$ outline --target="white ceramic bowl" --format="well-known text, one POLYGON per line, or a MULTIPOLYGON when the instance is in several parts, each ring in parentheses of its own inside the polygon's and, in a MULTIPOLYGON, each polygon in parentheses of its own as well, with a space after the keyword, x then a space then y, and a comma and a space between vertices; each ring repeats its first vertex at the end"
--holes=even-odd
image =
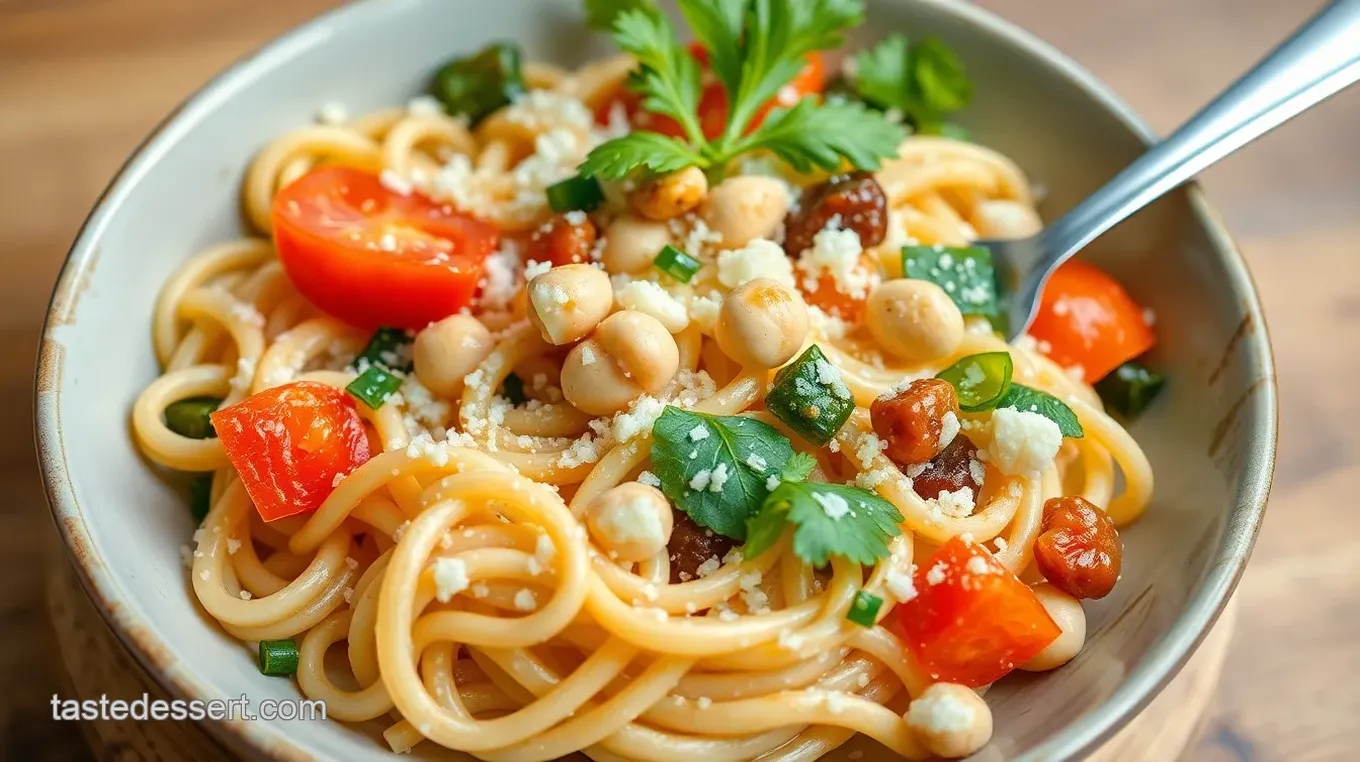
MULTIPOLYGON (((606 51, 608 41, 584 32, 577 0, 498 0, 494 3, 435 0, 370 0, 345 7, 288 33, 212 81, 167 120, 130 160, 96 207, 73 247, 55 292, 43 343, 37 387, 37 416, 42 465, 51 507, 80 576, 116 633, 157 680, 180 697, 294 697, 293 682, 260 676, 248 652, 210 623, 195 604, 179 557, 194 528, 182 495, 138 456, 128 429, 132 401, 157 372, 149 331, 154 296, 169 273, 192 252, 242 233, 238 188, 248 159, 272 136, 311 120, 321 104, 338 100, 356 112, 407 100, 441 61, 493 39, 518 39, 532 58, 575 64, 606 51)), ((996 737, 978 759, 1077 759, 1135 714, 1183 664, 1225 603, 1246 561, 1264 510, 1276 448, 1275 387, 1268 343, 1255 292, 1233 244, 1193 188, 1167 198, 1104 238, 1089 253, 1157 313, 1161 341, 1153 362, 1171 378, 1166 396, 1132 429, 1157 469, 1157 492, 1144 520, 1126 533, 1123 580, 1110 597, 1089 606, 1089 641, 1078 659, 1053 674, 1011 677, 987 696, 996 718, 996 737)), ((1012 155, 1049 193, 1042 211, 1051 218, 1091 191, 1142 150, 1151 134, 1122 103, 1076 65, 1029 35, 976 8, 960 3, 870 0, 871 18, 851 43, 859 46, 888 31, 938 35, 958 48, 976 83, 975 105, 962 120, 980 141, 1012 155)), ((247 757, 389 760, 391 755, 369 734, 338 722, 210 723, 218 738, 247 757)))

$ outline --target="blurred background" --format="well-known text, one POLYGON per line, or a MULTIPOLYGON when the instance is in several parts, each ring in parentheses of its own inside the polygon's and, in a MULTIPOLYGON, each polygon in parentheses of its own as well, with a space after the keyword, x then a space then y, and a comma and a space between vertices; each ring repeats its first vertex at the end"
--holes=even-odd
MULTIPOLYGON (((1189 760, 1352 760, 1359 757, 1360 682, 1349 679, 1360 660, 1360 531, 1353 502, 1360 491, 1360 398, 1352 392, 1360 370, 1360 147, 1360 88, 1313 110, 1219 165, 1203 178, 1207 194, 1241 244, 1260 287, 1280 369, 1281 450, 1269 515, 1237 598, 1236 626, 1213 708, 1189 760)), ((85 215, 127 155, 156 123, 212 74, 271 37, 338 2, 320 0, 0 0, 0 383, 0 571, 0 760, 90 760, 75 728, 50 721, 49 697, 63 688, 44 599, 45 565, 58 551, 32 451, 32 372, 44 310, 62 259, 85 215)), ((1104 80, 1163 134, 1176 126, 1322 5, 1309 0, 979 0, 986 6, 1048 40, 1104 80)), ((126 759, 125 749, 105 748, 103 759, 126 759)))

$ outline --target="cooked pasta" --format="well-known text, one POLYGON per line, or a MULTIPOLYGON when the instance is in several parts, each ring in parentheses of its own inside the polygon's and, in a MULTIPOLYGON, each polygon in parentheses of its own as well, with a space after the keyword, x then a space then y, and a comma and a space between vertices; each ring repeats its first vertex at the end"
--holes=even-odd
MULTIPOLYGON (((794 170, 766 153, 747 154, 727 178, 608 182, 594 211, 553 211, 549 189, 572 177, 589 152, 640 121, 616 99, 636 60, 626 56, 573 70, 527 65, 523 92, 474 123, 426 96, 392 109, 301 127, 270 141, 246 168, 242 201, 251 236, 194 253, 161 289, 151 333, 162 371, 134 404, 135 439, 150 461, 177 471, 211 473, 206 515, 187 554, 194 596, 225 633, 253 647, 293 639, 301 694, 326 701, 330 719, 384 722, 383 741, 396 753, 432 743, 489 760, 546 760, 581 752, 596 760, 813 760, 860 736, 907 758, 970 754, 990 735, 991 717, 974 691, 995 677, 945 673, 910 621, 914 604, 949 573, 968 591, 988 575, 1018 586, 1040 618, 1055 606, 1082 619, 1078 594, 1035 550, 1084 504, 1123 527, 1145 510, 1154 482, 1147 458, 1086 382, 1032 336, 1008 345, 981 315, 964 316, 943 287, 903 272, 903 246, 947 253, 979 239, 1028 235, 1039 226, 1029 181, 1012 160, 980 145, 938 136, 908 135, 877 170, 845 178, 794 170), (423 199, 433 215, 468 215, 497 234, 464 308, 408 328, 377 361, 371 319, 353 320, 308 290, 335 260, 296 262, 283 243, 295 189, 328 170, 366 172, 385 199, 423 199), (695 416, 721 438, 732 419, 759 423, 759 435, 802 454, 808 485, 845 485, 852 493, 814 493, 831 521, 864 520, 840 494, 882 499, 901 516, 873 564, 834 552, 818 560, 803 552, 802 527, 777 523, 767 551, 715 532, 678 494, 723 493, 737 468, 658 463, 658 419, 668 410, 695 416), (283 389, 352 389, 360 377, 401 384, 377 398, 343 396, 358 418, 352 467, 337 469, 308 509, 269 515, 256 492, 262 482, 284 495, 294 465, 313 455, 332 428, 289 430, 281 454, 243 467, 234 441, 283 434, 295 421, 227 416, 283 389), (956 398, 971 387, 926 381, 972 357, 1008 358, 1006 383, 1045 393, 1069 410, 1085 436, 1065 436, 1034 408, 961 409, 956 398), (816 346, 813 377, 845 397, 848 417, 818 445, 769 396, 816 346), (882 232, 873 241, 856 206, 807 224, 838 183, 871 183, 883 199, 882 232), (177 432, 169 407, 209 397, 217 437, 177 432), (652 265, 664 245, 694 260, 689 279, 652 265), (952 541, 964 548, 957 570, 938 559, 952 541), (932 464, 952 456, 956 473, 935 476, 932 464), (813 241, 801 254, 784 248, 799 233, 813 241), (895 457, 910 445, 926 447, 918 460, 895 457), (661 220, 629 210, 645 201, 661 220), (345 676, 325 666, 338 652, 345 676), (898 439, 905 425, 922 443, 898 439), (866 619, 855 608, 881 603, 866 619)), ((335 235, 376 260, 408 244, 399 218, 369 234, 324 205, 335 235)), ((1072 658, 1082 634, 1037 642, 1022 658, 1042 670, 1072 658)), ((785 479, 758 453, 741 462, 771 493, 785 479)), ((1010 617, 1000 597, 985 604, 987 616, 1010 617)), ((711 433, 703 423, 687 437, 696 446, 711 433)), ((422 294, 386 293, 411 307, 422 294)))

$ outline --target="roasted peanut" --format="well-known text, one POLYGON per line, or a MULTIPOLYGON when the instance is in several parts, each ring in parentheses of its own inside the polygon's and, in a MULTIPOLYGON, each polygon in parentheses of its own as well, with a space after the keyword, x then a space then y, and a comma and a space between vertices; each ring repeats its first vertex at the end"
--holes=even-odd
POLYGON ((955 392, 951 384, 940 379, 928 378, 914 381, 907 387, 893 394, 880 397, 871 404, 871 420, 875 433, 887 444, 886 455, 898 465, 922 463, 932 460, 959 432, 959 409, 955 392))
POLYGON ((673 526, 668 545, 668 550, 671 563, 670 573, 672 584, 693 580, 699 576, 698 569, 715 557, 720 561, 736 545, 735 541, 696 524, 687 514, 674 509, 673 526))
POLYGON ((657 177, 646 183, 632 195, 633 207, 642 215, 652 220, 665 221, 694 210, 704 201, 708 194, 708 181, 702 170, 694 165, 686 168, 657 177))
POLYGON ((1037 568, 1053 586, 1077 598, 1097 599, 1106 596, 1113 588, 1119 576, 1122 559, 1122 545, 1113 521, 1101 509, 1079 496, 1065 496, 1050 499, 1045 504, 1041 532, 1036 541, 1034 551, 1037 568))

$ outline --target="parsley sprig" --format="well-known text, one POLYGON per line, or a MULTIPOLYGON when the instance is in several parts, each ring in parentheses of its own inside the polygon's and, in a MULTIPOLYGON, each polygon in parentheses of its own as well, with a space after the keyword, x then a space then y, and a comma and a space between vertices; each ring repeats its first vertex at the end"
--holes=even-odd
POLYGON ((744 540, 746 557, 753 558, 777 543, 787 526, 793 525, 793 553, 806 562, 821 566, 832 556, 841 556, 866 565, 888 555, 888 540, 899 534, 902 517, 892 504, 869 491, 845 485, 805 481, 817 465, 813 456, 793 450, 790 440, 766 424, 745 416, 714 416, 668 407, 654 424, 651 457, 664 494, 697 523, 732 539, 744 540))
POLYGON ((952 130, 944 118, 968 105, 972 95, 972 88, 961 61, 954 51, 938 39, 927 38, 913 45, 902 35, 893 35, 871 48, 861 51, 854 56, 852 83, 859 96, 878 109, 897 109, 918 132, 929 134, 948 134, 952 130))
POLYGON ((789 109, 775 109, 758 127, 750 128, 759 113, 805 65, 805 57, 814 51, 840 47, 845 30, 863 21, 863 0, 679 0, 680 10, 708 55, 709 65, 731 104, 722 134, 711 140, 704 135, 697 112, 702 92, 700 66, 681 43, 670 21, 645 2, 622 0, 590 0, 587 5, 591 23, 598 27, 609 17, 615 44, 638 59, 639 65, 629 78, 627 87, 642 96, 643 109, 674 119, 682 128, 684 139, 639 131, 604 143, 593 150, 580 167, 581 174, 616 180, 640 170, 663 173, 689 166, 720 169, 737 156, 757 150, 769 151, 804 173, 816 167, 833 172, 847 162, 860 169, 875 170, 882 159, 893 155, 905 132, 857 102, 822 103, 806 98, 789 109))
MULTIPOLYGON (((831 556, 840 556, 865 566, 889 555, 888 541, 899 534, 903 517, 893 504, 875 494, 860 488, 838 484, 804 481, 811 468, 801 472, 794 467, 801 464, 791 458, 785 469, 782 482, 766 499, 760 512, 749 520, 744 556, 753 559, 776 543, 789 525, 793 525, 793 553, 802 560, 817 566, 825 564, 831 556)), ((794 457, 803 456, 811 463, 811 457, 801 453, 794 457)))

